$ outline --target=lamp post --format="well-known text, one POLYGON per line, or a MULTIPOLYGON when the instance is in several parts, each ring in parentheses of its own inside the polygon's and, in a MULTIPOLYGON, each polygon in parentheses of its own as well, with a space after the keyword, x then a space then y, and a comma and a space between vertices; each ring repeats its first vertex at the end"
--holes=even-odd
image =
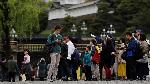
POLYGON ((10 35, 13 40, 14 40, 15 37, 16 39, 17 35, 15 29, 14 28, 10 31, 10 35))
POLYGON ((110 24, 110 27, 107 31, 108 34, 115 34, 116 33, 115 29, 114 29, 112 24, 110 24))
POLYGON ((103 29, 103 31, 100 36, 102 37, 100 38, 105 38, 106 36, 106 29, 103 29))
POLYGON ((87 28, 85 22, 83 22, 81 28, 82 33, 86 38, 86 34, 87 28))
POLYGON ((75 24, 74 23, 70 31, 73 33, 73 37, 77 31, 75 24))

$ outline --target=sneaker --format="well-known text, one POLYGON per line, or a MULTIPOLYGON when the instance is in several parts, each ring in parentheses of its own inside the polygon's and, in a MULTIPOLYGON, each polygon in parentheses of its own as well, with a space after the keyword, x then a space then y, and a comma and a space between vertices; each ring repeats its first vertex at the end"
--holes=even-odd
POLYGON ((56 77, 52 77, 52 80, 55 81, 58 79, 56 77))
POLYGON ((62 77, 62 79, 60 80, 64 81, 68 81, 67 78, 68 77, 62 77))
POLYGON ((48 80, 51 82, 53 82, 53 80, 51 79, 48 80))
POLYGON ((68 81, 72 81, 72 78, 70 77, 68 77, 68 81))

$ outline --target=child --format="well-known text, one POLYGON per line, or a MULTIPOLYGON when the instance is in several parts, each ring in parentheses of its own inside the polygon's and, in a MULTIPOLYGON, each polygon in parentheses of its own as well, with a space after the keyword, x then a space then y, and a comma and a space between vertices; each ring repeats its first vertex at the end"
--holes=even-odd
POLYGON ((30 80, 31 78, 31 68, 30 59, 29 50, 28 49, 24 49, 24 61, 22 62, 23 64, 23 69, 25 73, 24 73, 26 76, 26 80, 30 80))
POLYGON ((91 50, 89 45, 88 47, 87 45, 86 50, 84 54, 83 60, 85 71, 86 80, 89 81, 92 79, 91 65, 91 51, 89 50, 91 50))
POLYGON ((123 54, 125 47, 125 43, 124 45, 125 41, 126 40, 122 39, 120 41, 120 46, 118 52, 118 77, 121 77, 121 79, 125 79, 126 77, 126 61, 121 58, 122 53, 123 54))

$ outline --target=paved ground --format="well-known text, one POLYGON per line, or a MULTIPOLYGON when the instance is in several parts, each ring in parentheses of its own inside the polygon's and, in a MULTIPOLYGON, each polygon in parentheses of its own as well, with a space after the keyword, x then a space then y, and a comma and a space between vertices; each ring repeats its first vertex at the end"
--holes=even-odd
POLYGON ((57 81, 53 82, 43 81, 45 82, 37 81, 27 81, 25 82, 17 82, 13 83, 3 82, 4 83, 0 82, 0 84, 150 84, 150 81, 57 81))

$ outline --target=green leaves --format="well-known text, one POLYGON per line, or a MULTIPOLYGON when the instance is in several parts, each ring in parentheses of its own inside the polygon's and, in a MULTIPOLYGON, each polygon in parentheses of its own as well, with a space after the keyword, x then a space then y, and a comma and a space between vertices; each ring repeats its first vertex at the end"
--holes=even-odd
POLYGON ((144 24, 148 22, 146 21, 149 21, 149 16, 147 15, 150 15, 150 11, 149 10, 150 6, 149 1, 150 3, 150 0, 135 0, 137 1, 133 0, 122 0, 122 1, 117 7, 117 11, 121 14, 123 18, 127 20, 127 22, 129 25, 130 26, 137 26, 135 25, 140 26, 148 26, 148 24, 144 24))
POLYGON ((100 2, 99 0, 98 9, 99 7, 97 15, 98 20, 95 20, 96 23, 98 23, 98 26, 96 27, 100 26, 104 28, 105 28, 104 25, 109 25, 111 22, 114 26, 115 24, 115 29, 119 30, 117 31, 122 31, 122 33, 125 29, 126 28, 136 27, 145 28, 149 28, 150 26, 150 16, 149 18, 150 14, 150 0, 113 0, 113 3, 108 2, 108 0, 101 0, 100 2), (114 10, 114 14, 108 14, 109 11, 113 10, 114 10))
MULTIPOLYGON (((33 32, 32 30, 34 29, 35 31, 39 31, 39 14, 45 10, 50 6, 50 3, 46 3, 42 1, 44 0, 8 0, 8 2, 7 3, 10 9, 9 17, 10 19, 9 23, 8 23, 10 30, 13 28, 15 29, 19 37, 20 36, 28 36, 32 34, 33 32)), ((3 17, 2 12, 1 14, 2 10, 0 10, 0 17, 3 17)), ((0 4, 2 4, 1 1, 0 4)))
POLYGON ((61 22, 61 25, 63 25, 63 33, 67 34, 71 34, 70 29, 71 31, 72 26, 75 22, 75 18, 70 16, 65 17, 61 22))

